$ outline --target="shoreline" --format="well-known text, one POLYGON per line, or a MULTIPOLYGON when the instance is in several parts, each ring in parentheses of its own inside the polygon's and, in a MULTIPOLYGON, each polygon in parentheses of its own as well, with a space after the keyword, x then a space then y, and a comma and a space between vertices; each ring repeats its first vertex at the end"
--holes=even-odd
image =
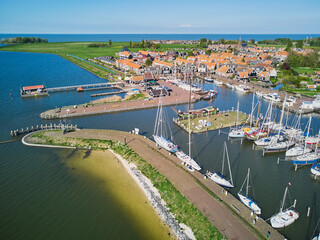
MULTIPOLYGON (((219 186, 211 181, 206 180, 200 172, 195 172, 191 173, 185 170, 181 165, 181 161, 172 155, 168 156, 168 152, 162 149, 158 150, 152 140, 139 135, 135 135, 125 132, 110 130, 81 129, 81 130, 63 135, 59 132, 46 132, 47 140, 52 141, 58 145, 84 147, 101 148, 106 144, 111 141, 115 144, 109 146, 121 155, 125 154, 129 161, 134 161, 142 172, 155 183, 159 186, 153 174, 145 164, 150 165, 161 174, 170 181, 174 188, 196 207, 198 212, 205 216, 211 225, 216 227, 227 238, 250 239, 264 239, 267 233, 271 231, 272 239, 281 239, 285 238, 281 234, 260 218, 252 226, 252 222, 255 217, 251 215, 251 211, 245 206, 235 197, 225 191, 219 186), (142 163, 134 157, 129 157, 126 145, 134 151, 134 155, 143 161, 142 163), (125 136, 127 145, 122 144, 125 136)), ((208 237, 204 231, 199 234, 198 230, 203 231, 203 228, 208 229, 208 226, 196 217, 191 217, 190 211, 185 212, 188 225, 192 227, 193 231, 198 234, 196 237, 203 236, 208 237), (189 223, 190 219, 194 223, 189 223)), ((172 202, 169 205, 171 212, 178 217, 183 210, 180 204, 168 199, 167 193, 161 186, 160 190, 166 202, 172 202)))
MULTIPOLYGON (((157 189, 153 186, 152 182, 138 170, 137 166, 133 163, 125 159, 120 155, 115 152, 111 149, 108 149, 116 159, 118 159, 121 164, 127 173, 131 177, 147 198, 160 219, 168 226, 175 235, 176 239, 187 240, 189 239, 194 240, 196 239, 191 228, 186 225, 182 223, 178 223, 174 216, 167 207, 166 202, 162 199, 160 194, 157 189)), ((50 145, 44 144, 31 143, 25 140, 31 136, 36 132, 32 132, 24 136, 21 140, 22 143, 27 146, 38 147, 70 149, 76 149, 83 150, 87 148, 80 148, 69 146, 50 145)))

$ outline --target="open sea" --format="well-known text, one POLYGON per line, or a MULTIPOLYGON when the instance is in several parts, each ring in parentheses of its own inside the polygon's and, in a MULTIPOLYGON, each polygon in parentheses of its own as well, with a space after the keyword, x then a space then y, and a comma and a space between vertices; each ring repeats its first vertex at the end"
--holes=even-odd
MULTIPOLYGON (((115 239, 144 239, 144 229, 142 225, 137 226, 109 192, 102 192, 97 181, 78 174, 68 162, 73 153, 67 150, 26 147, 19 141, 7 143, 0 143, 0 239, 108 239, 108 235, 115 239)), ((222 145, 227 141, 235 186, 231 191, 233 195, 237 194, 250 166, 253 182, 254 196, 262 210, 262 218, 267 219, 277 212, 286 186, 291 183, 289 200, 297 199, 297 209, 300 214, 299 221, 280 231, 288 238, 295 240, 310 239, 320 215, 320 180, 314 180, 310 174, 310 167, 302 167, 295 171, 290 161, 286 161, 283 154, 273 154, 262 156, 262 151, 257 148, 253 150, 251 143, 228 139, 225 131, 219 136, 217 131, 193 135, 193 148, 194 157, 205 170, 221 170, 222 145), (312 208, 310 218, 306 217, 308 207, 312 208), (280 156, 280 165, 276 163, 280 156)), ((46 121, 40 119, 39 114, 45 110, 61 106, 85 103, 91 100, 90 94, 101 91, 51 93, 49 97, 28 98, 22 99, 19 91, 22 86, 41 84, 51 87, 106 82, 94 75, 56 55, 50 54, 7 52, 0 52, 0 142, 11 140, 10 130, 24 128, 42 124, 59 123, 59 120, 46 121)), ((81 128, 111 129, 128 131, 139 127, 140 133, 148 137, 152 136, 156 113, 156 109, 141 110, 69 119, 67 123, 77 124, 81 128)), ((192 105, 193 109, 212 106, 225 110, 235 108, 239 100, 241 110, 250 114, 252 94, 242 94, 232 90, 206 83, 205 88, 218 90, 218 97, 211 102, 201 101, 192 105)), ((47 38, 51 41, 99 41, 113 37, 113 41, 138 41, 148 36, 152 39, 160 39, 155 35, 129 35, 133 38, 123 35, 31 35, 47 38)), ((188 134, 170 121, 174 141, 187 153, 188 134)), ((320 115, 314 115, 311 126, 313 135, 320 130, 320 115)), ((170 120, 177 114, 169 107, 165 107, 170 120)), ((187 36, 191 39, 205 37, 205 35, 174 35, 183 38, 187 36)), ((266 111, 268 104, 264 99, 261 106, 262 114, 266 111)), ((183 111, 187 109, 187 105, 172 106, 183 111)), ((302 125, 306 125, 309 116, 303 116, 302 125)), ((308 35, 290 35, 294 38, 306 37, 308 35)), ((290 113, 288 121, 290 123, 294 116, 290 113)), ((166 40, 171 35, 162 35, 166 40)), ((277 109, 277 120, 281 112, 277 109)), ((256 35, 264 39, 266 35, 256 35)), ((230 35, 237 39, 239 35, 230 35)))
POLYGON ((289 38, 295 40, 310 38, 320 37, 320 33, 318 34, 10 34, 0 33, 0 39, 4 38, 17 37, 38 37, 46 39, 50 42, 79 42, 77 41, 85 42, 98 41, 96 42, 105 41, 109 41, 109 39, 116 42, 130 42, 128 41, 138 42, 144 40, 199 40, 202 38, 206 38, 212 40, 226 39, 227 40, 237 40, 241 37, 242 40, 247 40, 254 39, 255 41, 259 41, 267 39, 272 40, 278 38, 289 38))

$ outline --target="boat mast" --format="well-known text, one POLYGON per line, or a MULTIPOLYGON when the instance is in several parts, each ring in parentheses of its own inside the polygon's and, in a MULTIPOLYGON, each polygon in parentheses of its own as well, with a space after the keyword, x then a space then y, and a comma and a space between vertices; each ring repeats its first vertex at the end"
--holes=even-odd
POLYGON ((190 85, 190 90, 189 95, 190 93, 189 102, 189 107, 188 122, 189 126, 188 127, 189 129, 188 134, 189 144, 188 142, 189 146, 189 156, 191 159, 191 126, 190 121, 191 123, 190 118, 190 110, 191 104, 190 106, 191 98, 191 82, 190 85))
POLYGON ((223 158, 222 167, 222 171, 221 173, 223 176, 224 168, 225 154, 226 148, 226 144, 224 141, 224 145, 223 158))
POLYGON ((286 100, 286 95, 283 103, 283 106, 281 114, 279 126, 278 134, 278 138, 279 140, 281 130, 282 128, 282 122, 284 113, 284 109, 286 100))
POLYGON ((258 110, 257 115, 256 123, 256 127, 257 129, 259 115, 260 108, 261 102, 261 100, 259 100, 258 110))
POLYGON ((233 184, 233 182, 231 168, 229 158, 227 147, 226 142, 224 142, 225 144, 225 148, 227 157, 228 165, 230 175, 230 179, 232 186, 233 184))
POLYGON ((280 211, 281 213, 284 207, 286 197, 288 189, 288 187, 286 187, 284 195, 282 202, 282 205, 280 209, 280 211))
POLYGON ((248 167, 247 183, 246 192, 246 196, 248 196, 249 182, 249 181, 250 167, 249 169, 248 167))
POLYGON ((253 93, 252 104, 252 108, 250 118, 250 127, 252 127, 253 118, 254 104, 255 93, 253 93))
MULTIPOLYGON (((310 136, 309 135, 309 133, 311 122, 312 116, 309 117, 308 125, 307 136, 306 137, 310 136)), ((305 140, 305 145, 303 150, 303 154, 304 154, 306 149, 307 143, 306 138, 305 140)))
POLYGON ((237 107, 237 115, 236 126, 236 130, 238 130, 238 126, 239 116, 239 102, 238 100, 237 107))

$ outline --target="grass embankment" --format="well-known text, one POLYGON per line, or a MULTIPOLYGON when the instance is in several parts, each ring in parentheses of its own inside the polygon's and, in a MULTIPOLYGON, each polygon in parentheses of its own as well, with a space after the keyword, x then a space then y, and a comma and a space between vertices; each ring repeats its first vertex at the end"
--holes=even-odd
POLYGON ((144 160, 128 146, 121 142, 116 142, 109 140, 87 139, 65 138, 61 139, 52 137, 45 135, 46 132, 41 131, 33 134, 31 138, 37 143, 42 144, 64 146, 71 146, 80 148, 89 147, 93 149, 100 149, 102 150, 111 149, 120 155, 128 161, 134 163, 137 167, 146 177, 150 179, 153 184, 158 190, 161 195, 162 199, 166 202, 167 206, 175 216, 179 223, 184 223, 192 229, 196 239, 224 239, 223 235, 210 223, 206 217, 202 215, 196 207, 190 202, 172 185, 168 179, 161 174, 152 166, 144 160))
POLYGON ((302 67, 293 67, 293 70, 299 73, 313 73, 317 71, 320 71, 320 68, 316 68, 302 67))
MULTIPOLYGON (((218 129, 222 126, 223 128, 228 127, 235 126, 236 121, 237 117, 237 113, 235 112, 229 112, 227 113, 198 117, 191 119, 190 122, 191 131, 196 132, 200 132, 209 130, 214 130, 218 129), (204 126, 204 125, 200 123, 205 121, 212 124, 210 125, 212 126, 204 126)), ((248 119, 248 115, 239 112, 239 118, 238 125, 242 125, 248 119)), ((178 120, 178 123, 182 124, 187 130, 189 126, 188 117, 189 116, 185 116, 184 119, 182 119, 178 120)))

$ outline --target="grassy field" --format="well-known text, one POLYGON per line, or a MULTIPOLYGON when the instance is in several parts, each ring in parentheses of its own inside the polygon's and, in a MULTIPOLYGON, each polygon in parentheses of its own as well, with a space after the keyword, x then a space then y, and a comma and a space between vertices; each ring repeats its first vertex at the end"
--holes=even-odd
MULTIPOLYGON (((218 129, 222 126, 223 128, 228 127, 235 126, 236 121, 237 117, 237 113, 235 112, 229 112, 229 113, 214 115, 210 115, 209 117, 203 116, 205 117, 198 117, 191 119, 190 124, 191 122, 191 131, 196 132, 200 132, 207 131, 207 127, 209 131, 218 129), (211 126, 206 127, 204 126, 200 126, 199 121, 206 121, 211 123, 211 126)), ((241 125, 247 120, 248 116, 242 113, 239 113, 239 118, 238 125, 241 125)), ((183 120, 179 120, 179 123, 185 126, 186 129, 188 129, 188 120, 187 118, 183 120)))
MULTIPOLYGON (((100 56, 115 56, 116 53, 121 51, 125 44, 132 52, 136 52, 140 50, 139 48, 130 48, 128 42, 113 42, 111 47, 87 47, 93 42, 58 42, 56 43, 42 43, 24 44, 20 44, 8 46, 1 47, 1 51, 29 52, 41 53, 64 54, 72 54, 82 58, 87 59, 100 56)), ((173 44, 161 44, 159 49, 154 50, 152 49, 142 49, 145 50, 160 51, 171 50, 177 48, 183 49, 184 48, 193 48, 197 45, 173 44)))
POLYGON ((317 71, 320 71, 320 68, 316 68, 302 67, 295 67, 297 68, 293 68, 296 72, 301 73, 313 73, 317 71))

